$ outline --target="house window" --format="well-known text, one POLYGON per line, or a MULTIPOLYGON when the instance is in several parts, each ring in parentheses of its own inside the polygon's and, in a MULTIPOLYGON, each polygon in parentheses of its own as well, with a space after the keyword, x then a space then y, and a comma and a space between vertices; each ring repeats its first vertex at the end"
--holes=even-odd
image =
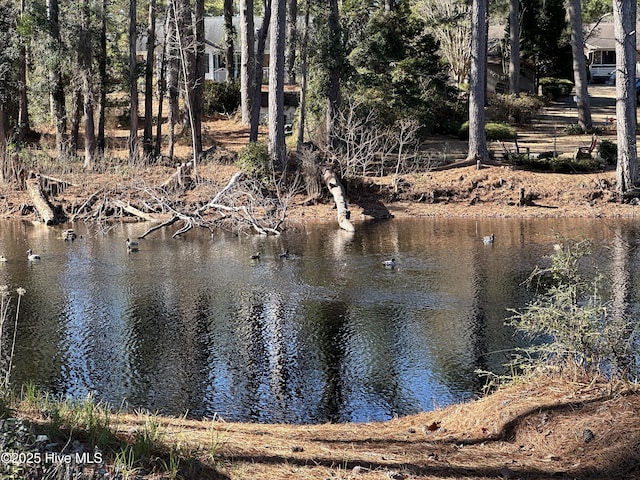
POLYGON ((602 64, 616 64, 616 57, 615 52, 616 51, 613 50, 609 51, 603 51, 602 54, 602 64))
POLYGON ((210 74, 211 72, 211 67, 210 54, 205 52, 204 57, 205 67, 204 69, 206 74, 210 74))

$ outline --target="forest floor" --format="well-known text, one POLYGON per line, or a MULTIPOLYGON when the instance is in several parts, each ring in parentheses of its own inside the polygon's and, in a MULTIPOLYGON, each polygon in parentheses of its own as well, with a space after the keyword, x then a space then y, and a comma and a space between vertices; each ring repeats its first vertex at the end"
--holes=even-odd
MULTIPOLYGON (((541 375, 513 384, 474 401, 380 423, 304 425, 273 425, 228 423, 221 419, 202 421, 174 418, 158 418, 163 437, 168 444, 189 448, 197 462, 183 460, 177 472, 147 474, 145 478, 171 478, 175 475, 193 479, 482 479, 640 479, 640 394, 635 386, 585 380, 567 373, 557 376, 541 375)), ((367 193, 349 196, 354 221, 393 216, 446 216, 553 217, 635 216, 638 207, 615 202, 615 171, 586 174, 556 174, 528 172, 494 164, 477 170, 474 165, 405 176, 401 193, 391 192, 391 178, 367 178, 367 193), (446 192, 443 202, 417 201, 429 197, 435 191, 446 192), (531 196, 528 205, 517 207, 520 189, 531 196)), ((538 123, 519 129, 520 146, 535 152, 554 150, 571 156, 577 147, 590 144, 591 135, 564 135, 564 125, 577 123, 575 105, 568 99, 549 106, 538 123)), ((126 170, 115 175, 87 175, 71 170, 60 174, 77 186, 67 190, 59 200, 79 205, 102 185, 115 184, 134 174, 126 170)), ((232 151, 243 146, 247 130, 230 120, 206 124, 207 140, 232 151)), ((605 117, 615 116, 612 87, 597 86, 592 89, 594 122, 603 126, 605 117)), ((335 212, 329 202, 310 206, 294 205, 289 212, 292 219, 334 220, 335 212)), ((0 193, 0 210, 5 217, 16 218, 29 197, 5 187, 0 193)), ((466 143, 453 139, 433 139, 433 155, 445 152, 452 160, 462 161, 466 155, 466 143)), ((143 429, 148 418, 134 414, 119 417, 118 437, 134 436, 143 429)), ((235 170, 232 165, 204 164, 199 173, 224 186, 235 170)), ((135 171, 135 179, 153 184, 171 173, 169 166, 135 171)), ((44 424, 49 420, 33 412, 22 412, 44 424)), ((615 139, 615 131, 601 133, 599 137, 615 139)))

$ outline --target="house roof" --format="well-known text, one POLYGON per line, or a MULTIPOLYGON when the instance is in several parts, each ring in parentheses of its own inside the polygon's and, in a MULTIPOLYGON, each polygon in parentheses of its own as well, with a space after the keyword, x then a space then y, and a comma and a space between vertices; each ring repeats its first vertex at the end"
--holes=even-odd
MULTIPOLYGON (((224 51, 226 47, 225 42, 226 35, 223 16, 205 16, 204 20, 205 40, 206 45, 216 50, 224 51)), ((237 15, 231 17, 236 34, 234 42, 236 52, 240 50, 240 17, 237 15)), ((164 35, 164 22, 158 21, 156 27, 156 43, 160 44, 164 35)), ((142 52, 146 51, 147 37, 145 33, 138 38, 136 48, 138 52, 142 52)), ((263 16, 254 16, 254 22, 255 32, 262 26, 263 16)), ((267 35, 265 49, 268 53, 269 45, 269 36, 267 35)))
MULTIPOLYGON (((586 49, 590 51, 607 50, 615 50, 615 43, 614 24, 611 22, 601 22, 597 24, 588 24, 584 25, 585 35, 584 40, 586 49)), ((640 46, 640 35, 636 34, 636 50, 638 50, 640 46)), ((636 23, 636 33, 640 27, 640 23, 636 23)))

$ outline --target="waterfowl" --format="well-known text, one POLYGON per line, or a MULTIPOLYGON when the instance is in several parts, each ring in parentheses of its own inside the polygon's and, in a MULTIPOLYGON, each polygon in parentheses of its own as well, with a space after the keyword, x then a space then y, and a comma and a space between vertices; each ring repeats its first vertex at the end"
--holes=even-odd
POLYGON ((382 262, 385 268, 395 268, 396 264, 394 257, 389 260, 386 260, 382 262))
POLYGON ((286 250, 280 254, 280 258, 289 258, 289 254, 290 256, 289 250, 286 250))
POLYGON ((68 241, 74 241, 77 236, 77 235, 73 229, 66 229, 68 230, 64 230, 63 235, 62 233, 63 240, 68 241))
POLYGON ((492 233, 491 235, 482 237, 482 240, 485 245, 490 245, 494 243, 495 235, 492 233))
POLYGON ((27 249, 28 260, 32 261, 34 260, 38 260, 41 258, 40 255, 32 253, 32 251, 30 248, 28 251, 27 249))
POLYGON ((251 258, 253 260, 260 260, 260 252, 256 252, 255 254, 251 255, 250 259, 251 258))
POLYGON ((138 250, 139 244, 137 241, 130 240, 128 237, 126 240, 127 249, 130 251, 134 251, 138 250))

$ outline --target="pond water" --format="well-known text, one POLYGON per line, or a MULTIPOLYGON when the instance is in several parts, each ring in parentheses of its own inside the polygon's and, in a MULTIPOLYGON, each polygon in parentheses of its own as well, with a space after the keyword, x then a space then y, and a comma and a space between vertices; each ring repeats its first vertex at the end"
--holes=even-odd
MULTIPOLYGON (((125 225, 104 233, 74 226, 79 236, 73 243, 61 240, 62 230, 20 222, 0 222, 0 252, 9 259, 0 265, 0 284, 27 289, 21 304, 13 379, 14 384, 30 381, 55 393, 79 397, 93 393, 98 400, 167 414, 218 417, 231 421, 307 423, 381 420, 431 409, 475 396, 483 386, 476 369, 500 370, 515 342, 512 333, 504 324, 510 309, 522 307, 531 297, 523 283, 536 264, 542 263, 560 237, 593 239, 601 253, 596 257, 604 271, 612 267, 616 241, 635 246, 638 233, 633 221, 587 220, 436 219, 422 218, 359 225, 355 235, 335 229, 335 225, 309 225, 291 229, 279 237, 243 236, 194 232, 173 240, 170 231, 160 231, 141 241, 139 251, 127 253, 125 239, 143 234, 146 224, 125 225), (43 258, 32 263, 25 257, 28 247, 43 258), (393 257, 397 263, 396 269, 385 269, 381 261, 393 257), (494 232, 495 244, 485 246, 480 238, 494 232), (288 259, 278 256, 285 248, 292 252, 288 259), (260 261, 250 260, 251 254, 260 251, 260 261)), ((632 284, 639 266, 633 249, 626 248, 625 282, 632 284)))

